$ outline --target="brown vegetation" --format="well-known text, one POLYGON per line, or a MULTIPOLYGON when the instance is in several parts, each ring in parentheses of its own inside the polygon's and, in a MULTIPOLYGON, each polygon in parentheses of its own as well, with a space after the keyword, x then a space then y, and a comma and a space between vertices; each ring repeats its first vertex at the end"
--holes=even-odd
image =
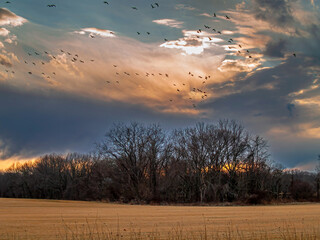
POLYGON ((54 240, 77 240, 142 239, 251 239, 320 239, 320 204, 305 204, 274 206, 235 206, 223 207, 189 206, 161 206, 139 205, 127 205, 91 202, 44 200, 0 199, 0 239, 33 240, 37 239, 54 240))

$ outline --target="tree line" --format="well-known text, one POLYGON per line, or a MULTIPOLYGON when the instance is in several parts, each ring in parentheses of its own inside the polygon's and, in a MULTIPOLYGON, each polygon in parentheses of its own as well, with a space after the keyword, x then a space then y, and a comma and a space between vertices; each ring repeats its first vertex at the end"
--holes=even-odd
POLYGON ((254 204, 273 201, 308 200, 314 200, 319 199, 319 174, 299 171, 286 171, 274 164, 270 161, 267 142, 260 136, 251 135, 241 124, 231 120, 222 120, 213 124, 198 123, 194 126, 170 131, 166 131, 157 124, 147 125, 138 123, 124 124, 116 124, 106 134, 102 142, 98 144, 94 153, 88 154, 81 154, 75 153, 64 155, 53 154, 42 156, 37 161, 20 164, 15 164, 0 173, 0 197, 82 200, 100 200, 143 203, 208 203, 239 202, 254 204))

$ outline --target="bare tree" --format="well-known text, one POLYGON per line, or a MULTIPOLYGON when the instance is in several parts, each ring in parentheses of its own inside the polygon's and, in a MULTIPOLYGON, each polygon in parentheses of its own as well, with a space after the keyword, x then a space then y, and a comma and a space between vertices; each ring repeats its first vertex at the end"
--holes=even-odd
POLYGON ((136 123, 132 123, 129 125, 119 124, 114 126, 106 135, 104 142, 99 147, 100 153, 106 157, 114 160, 118 168, 121 172, 121 181, 124 181, 128 187, 127 191, 131 193, 130 198, 142 199, 146 194, 148 195, 146 184, 151 188, 152 199, 157 197, 157 176, 159 173, 159 168, 161 168, 165 160, 163 156, 165 148, 165 135, 162 130, 158 125, 153 125, 146 127, 144 125, 136 123))
POLYGON ((320 155, 318 155, 318 163, 316 167, 316 185, 317 199, 319 202, 320 198, 320 155))
POLYGON ((153 201, 184 202, 219 202, 239 200, 248 203, 261 203, 271 198, 311 199, 317 194, 319 200, 320 167, 313 173, 294 171, 289 172, 270 165, 267 142, 261 137, 250 135, 239 122, 228 120, 222 120, 214 124, 199 123, 192 127, 166 132, 158 125, 145 125, 137 123, 114 125, 106 134, 104 139, 98 147, 98 152, 94 154, 81 154, 75 153, 64 155, 51 154, 40 157, 37 161, 21 164, 15 164, 8 169, 0 173, 0 197, 35 198, 68 199, 79 200, 139 200, 147 202, 153 201))

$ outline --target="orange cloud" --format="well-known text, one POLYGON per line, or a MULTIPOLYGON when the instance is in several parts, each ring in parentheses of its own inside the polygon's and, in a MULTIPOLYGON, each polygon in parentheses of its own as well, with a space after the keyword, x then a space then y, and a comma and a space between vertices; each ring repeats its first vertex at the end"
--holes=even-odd
POLYGON ((12 67, 13 63, 12 65, 12 62, 10 58, 2 54, 0 54, 0 64, 5 66, 8 67, 12 67))
POLYGON ((5 28, 0 28, 0 36, 6 36, 11 32, 9 31, 5 28))
MULTIPOLYGON (((53 89, 105 101, 116 101, 135 104, 139 104, 164 112, 175 112, 191 114, 199 113, 198 105, 212 97, 209 85, 215 82, 226 81, 217 69, 225 57, 223 48, 213 45, 221 39, 208 40, 205 33, 202 33, 200 40, 195 43, 197 47, 210 49, 211 53, 206 53, 206 58, 200 54, 182 55, 179 49, 170 49, 163 47, 159 47, 159 43, 143 43, 133 39, 124 37, 91 39, 77 34, 69 35, 69 38, 63 41, 55 41, 55 49, 49 49, 54 45, 50 42, 40 43, 47 46, 48 55, 41 53, 43 60, 34 60, 35 66, 21 62, 18 68, 24 72, 24 77, 15 78, 7 84, 20 85, 30 90, 40 89, 53 89), (21 79, 28 79, 27 83, 21 79)), ((191 36, 194 32, 186 31, 185 36, 191 36)), ((19 72, 15 76, 21 76, 19 72)))
POLYGON ((253 70, 261 65, 259 58, 246 58, 244 59, 231 60, 229 59, 224 60, 219 68, 220 71, 225 72, 231 71, 234 72, 249 72, 253 70))
POLYGON ((0 25, 4 25, 19 26, 27 22, 27 20, 19 16, 18 16, 9 10, 5 8, 0 8, 0 25))
POLYGON ((270 136, 280 139, 287 140, 290 142, 293 139, 320 139, 320 127, 318 123, 301 123, 290 126, 276 126, 270 129, 267 134, 270 136))
POLYGON ((5 170, 12 166, 14 164, 22 164, 28 162, 33 162, 37 160, 37 158, 22 158, 18 156, 14 157, 12 157, 8 159, 4 160, 1 160, 0 158, 0 171, 3 170, 5 170))

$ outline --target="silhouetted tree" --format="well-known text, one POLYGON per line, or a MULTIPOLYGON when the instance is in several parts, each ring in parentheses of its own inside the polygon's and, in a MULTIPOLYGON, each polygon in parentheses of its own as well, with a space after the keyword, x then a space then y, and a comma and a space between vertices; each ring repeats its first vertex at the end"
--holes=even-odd
POLYGON ((137 123, 126 124, 116 124, 107 132, 104 139, 97 147, 97 153, 91 154, 81 154, 75 153, 64 155, 53 154, 42 156, 37 161, 20 164, 14 164, 4 171, 0 172, 0 197, 61 199, 80 200, 94 200, 160 202, 212 202, 241 201, 252 204, 257 204, 276 199, 313 200, 316 194, 319 200, 320 167, 317 173, 298 171, 286 171, 281 167, 270 164, 267 142, 261 137, 249 134, 242 125, 235 121, 227 120, 222 120, 213 124, 198 123, 194 126, 166 132, 158 125, 145 125, 137 123))

